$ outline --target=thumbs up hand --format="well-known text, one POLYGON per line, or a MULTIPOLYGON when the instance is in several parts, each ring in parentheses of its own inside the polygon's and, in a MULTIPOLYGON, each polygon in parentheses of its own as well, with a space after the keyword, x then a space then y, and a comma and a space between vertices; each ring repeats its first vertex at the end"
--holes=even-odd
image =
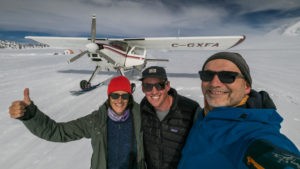
POLYGON ((9 108, 9 113, 11 118, 18 118, 24 116, 25 110, 26 112, 26 107, 31 104, 31 100, 29 96, 29 90, 30 89, 26 88, 24 90, 24 96, 23 100, 17 100, 13 102, 12 103, 10 107, 9 108))
POLYGON ((31 104, 31 100, 29 96, 29 88, 25 88, 24 91, 24 96, 23 101, 25 102, 26 106, 30 105, 31 104))

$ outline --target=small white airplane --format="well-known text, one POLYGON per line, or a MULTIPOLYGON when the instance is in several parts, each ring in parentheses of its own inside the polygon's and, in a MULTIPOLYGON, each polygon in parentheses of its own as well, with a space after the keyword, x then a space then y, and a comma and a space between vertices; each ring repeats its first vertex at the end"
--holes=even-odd
POLYGON ((182 37, 160 37, 138 38, 101 38, 103 39, 96 38, 96 17, 92 16, 91 33, 91 38, 77 37, 58 37, 36 36, 26 36, 25 39, 31 39, 40 43, 46 44, 52 47, 68 49, 69 53, 73 53, 72 49, 80 49, 83 51, 72 58, 67 62, 71 63, 87 54, 91 61, 96 63, 96 67, 89 80, 83 80, 79 83, 82 90, 90 89, 92 80, 100 69, 111 70, 113 69, 119 71, 123 76, 125 71, 132 69, 140 71, 145 67, 148 61, 169 61, 166 59, 146 59, 147 49, 181 50, 223 50, 231 48, 239 44, 245 40, 245 36, 204 36, 182 37))

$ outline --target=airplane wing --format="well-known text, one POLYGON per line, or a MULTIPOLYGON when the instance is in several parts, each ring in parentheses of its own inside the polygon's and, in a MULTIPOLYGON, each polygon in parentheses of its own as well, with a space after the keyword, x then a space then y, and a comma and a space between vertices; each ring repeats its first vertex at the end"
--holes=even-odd
MULTIPOLYGON (((102 43, 107 43, 111 41, 123 41, 127 43, 131 46, 140 46, 149 49, 154 49, 177 50, 222 50, 232 48, 240 43, 245 40, 245 36, 199 36, 197 37, 160 37, 138 38, 127 38, 123 39, 117 38, 105 38, 101 39, 97 38, 95 42, 102 43)), ((52 47, 59 48, 76 48, 81 49, 85 48, 85 45, 91 42, 89 38, 81 37, 58 37, 36 36, 27 36, 24 38, 34 40, 41 43, 46 44, 52 47)))
POLYGON ((138 38, 116 39, 108 39, 106 40, 113 41, 115 40, 120 41, 124 41, 130 45, 133 46, 141 46, 148 49, 156 49, 177 50, 222 50, 231 48, 235 46, 244 41, 246 37, 244 36, 199 36, 197 37, 168 37, 146 38, 138 38))
POLYGON ((81 37, 59 37, 41 36, 27 36, 24 38, 33 40, 37 42, 49 45, 50 47, 57 48, 61 48, 63 49, 68 48, 72 48, 81 49, 86 47, 84 46, 91 42, 89 38, 81 37))

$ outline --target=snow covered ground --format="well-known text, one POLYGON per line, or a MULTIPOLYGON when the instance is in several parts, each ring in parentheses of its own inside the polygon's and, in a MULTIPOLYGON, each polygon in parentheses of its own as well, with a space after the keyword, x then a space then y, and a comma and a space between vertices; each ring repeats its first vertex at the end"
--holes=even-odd
MULTIPOLYGON (((4 169, 64 169, 68 168, 77 169, 89 168, 90 164, 91 152, 90 140, 84 139, 67 143, 53 143, 37 138, 26 129, 21 122, 10 118, 8 114, 8 108, 13 100, 23 99, 23 89, 29 86, 31 98, 39 108, 52 118, 60 122, 72 120, 90 113, 101 105, 107 97, 106 92, 107 86, 103 86, 85 94, 78 96, 71 95, 70 91, 79 89, 80 80, 89 78, 94 66, 89 61, 87 57, 82 58, 73 64, 67 64, 66 60, 72 56, 60 55, 52 55, 58 50, 46 49, 27 49, 25 50, 0 50, 0 158, 0 166, 4 169)), ((254 89, 268 91, 276 104, 279 112, 285 119, 282 125, 282 132, 288 136, 300 149, 300 81, 299 77, 300 67, 300 37, 272 37, 247 37, 246 41, 231 50, 241 53, 249 63, 252 75, 254 89)), ((170 62, 166 63, 157 63, 157 65, 165 66, 172 86, 177 89, 179 93, 197 101, 203 106, 203 98, 200 87, 200 80, 197 73, 206 58, 217 51, 185 52, 171 52, 153 51, 149 54, 158 58, 169 58, 170 62)), ((130 79, 138 85, 134 94, 135 99, 139 102, 143 96, 140 86, 140 82, 134 79, 130 79)), ((101 72, 93 81, 101 81, 111 76, 112 73, 101 72)))

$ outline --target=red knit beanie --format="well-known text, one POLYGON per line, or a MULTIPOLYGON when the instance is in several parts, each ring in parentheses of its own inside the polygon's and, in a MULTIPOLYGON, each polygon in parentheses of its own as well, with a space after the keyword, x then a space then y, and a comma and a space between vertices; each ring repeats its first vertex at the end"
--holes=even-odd
POLYGON ((108 96, 112 93, 116 91, 124 91, 130 94, 132 94, 131 89, 130 81, 124 76, 118 76, 113 78, 112 78, 108 86, 107 93, 108 96))

